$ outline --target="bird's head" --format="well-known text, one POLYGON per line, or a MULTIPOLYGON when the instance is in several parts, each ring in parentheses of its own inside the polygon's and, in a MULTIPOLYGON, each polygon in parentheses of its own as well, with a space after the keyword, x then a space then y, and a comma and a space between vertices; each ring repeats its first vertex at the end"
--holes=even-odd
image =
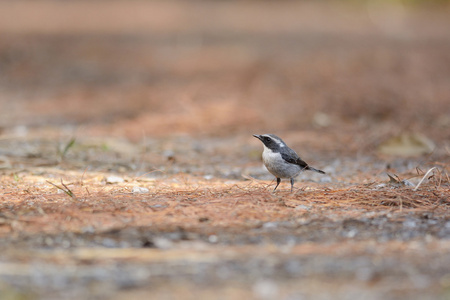
POLYGON ((264 145, 266 147, 271 150, 276 151, 280 149, 281 148, 286 147, 286 145, 284 141, 280 138, 277 136, 273 134, 265 134, 259 135, 255 134, 254 137, 259 139, 264 145))

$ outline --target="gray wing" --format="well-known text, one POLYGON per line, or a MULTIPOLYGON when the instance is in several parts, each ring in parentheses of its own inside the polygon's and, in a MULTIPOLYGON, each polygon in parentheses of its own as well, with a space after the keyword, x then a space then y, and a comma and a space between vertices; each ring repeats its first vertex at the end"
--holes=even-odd
POLYGON ((289 163, 297 165, 304 169, 308 169, 309 168, 307 163, 300 158, 295 151, 290 148, 286 147, 279 149, 281 150, 280 152, 283 159, 289 163))

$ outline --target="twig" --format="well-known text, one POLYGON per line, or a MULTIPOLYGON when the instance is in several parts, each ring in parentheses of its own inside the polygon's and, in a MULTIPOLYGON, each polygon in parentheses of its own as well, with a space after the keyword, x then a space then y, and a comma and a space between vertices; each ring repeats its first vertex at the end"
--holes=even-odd
POLYGON ((413 190, 413 191, 417 191, 417 190, 422 183, 428 175, 429 173, 435 169, 436 169, 436 167, 432 167, 434 168, 429 169, 417 185, 413 190))

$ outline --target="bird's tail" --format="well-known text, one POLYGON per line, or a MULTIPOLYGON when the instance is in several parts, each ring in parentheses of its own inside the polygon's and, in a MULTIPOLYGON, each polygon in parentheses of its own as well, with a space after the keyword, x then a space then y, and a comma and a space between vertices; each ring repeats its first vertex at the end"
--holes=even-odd
POLYGON ((313 171, 323 174, 327 174, 323 171, 318 169, 316 169, 312 167, 309 166, 305 169, 308 170, 313 171))

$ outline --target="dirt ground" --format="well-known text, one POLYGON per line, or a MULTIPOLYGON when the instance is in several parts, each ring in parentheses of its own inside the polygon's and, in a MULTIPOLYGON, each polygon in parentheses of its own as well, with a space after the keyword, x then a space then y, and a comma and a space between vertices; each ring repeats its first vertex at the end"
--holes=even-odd
POLYGON ((450 19, 448 2, 352 1, 193 1, 0 1, 0 300, 41 299, 450 299, 450 19), (274 178, 261 165, 262 144, 251 135, 257 133, 277 133, 311 165, 325 171, 325 175, 305 172, 298 176, 293 193, 286 179, 273 194, 274 178))

